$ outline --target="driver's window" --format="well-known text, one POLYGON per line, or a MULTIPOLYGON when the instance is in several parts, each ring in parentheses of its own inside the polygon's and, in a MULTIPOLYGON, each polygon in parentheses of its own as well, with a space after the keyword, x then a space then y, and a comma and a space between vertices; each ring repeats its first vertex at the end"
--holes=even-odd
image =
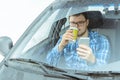
MULTIPOLYGON (((23 51, 25 52, 26 51, 39 43, 47 38, 48 38, 50 31, 50 30, 52 26, 51 22, 52 24, 54 22, 57 15, 59 11, 60 10, 57 11, 53 14, 42 24, 40 28, 38 28, 38 29, 34 34, 31 39, 28 43, 26 47, 25 47, 23 51), (48 26, 48 24, 49 24, 49 25, 48 26)), ((39 26, 39 23, 38 24, 39 26)))

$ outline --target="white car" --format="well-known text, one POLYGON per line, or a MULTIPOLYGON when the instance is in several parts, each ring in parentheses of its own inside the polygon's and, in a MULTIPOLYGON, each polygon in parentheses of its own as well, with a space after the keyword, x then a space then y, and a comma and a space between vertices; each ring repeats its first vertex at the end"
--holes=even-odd
MULTIPOLYGON (((0 65, 0 80, 63 80, 69 80, 67 79, 74 80, 120 80, 120 48, 119 50, 120 42, 120 13, 120 0, 56 0, 46 8, 33 22, 23 34, 12 48, 10 48, 7 54, 8 54, 2 61, 0 65), (69 25, 68 19, 70 15, 77 14, 77 13, 81 13, 86 11, 89 15, 90 23, 89 28, 98 32, 108 37, 111 47, 111 52, 109 62, 106 66, 99 67, 90 71, 86 71, 69 69, 64 68, 65 66, 64 64, 63 66, 64 60, 62 60, 62 58, 59 66, 55 66, 47 64, 46 59, 47 55, 56 44, 61 35, 68 29, 69 25)), ((2 43, 6 44, 5 43, 4 40, 2 43)))

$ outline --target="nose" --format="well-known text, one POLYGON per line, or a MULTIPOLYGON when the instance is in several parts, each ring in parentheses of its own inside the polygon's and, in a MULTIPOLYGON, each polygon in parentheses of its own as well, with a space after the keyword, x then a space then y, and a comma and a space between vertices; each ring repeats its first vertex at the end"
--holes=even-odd
POLYGON ((78 28, 79 26, 79 24, 75 24, 75 27, 78 28))

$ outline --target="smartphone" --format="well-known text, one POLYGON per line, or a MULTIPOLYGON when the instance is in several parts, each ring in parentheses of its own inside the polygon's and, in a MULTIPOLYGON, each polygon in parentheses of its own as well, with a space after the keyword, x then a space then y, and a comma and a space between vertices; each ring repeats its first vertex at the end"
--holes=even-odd
POLYGON ((89 46, 90 41, 89 37, 80 37, 78 40, 78 44, 80 45, 81 44, 89 46))

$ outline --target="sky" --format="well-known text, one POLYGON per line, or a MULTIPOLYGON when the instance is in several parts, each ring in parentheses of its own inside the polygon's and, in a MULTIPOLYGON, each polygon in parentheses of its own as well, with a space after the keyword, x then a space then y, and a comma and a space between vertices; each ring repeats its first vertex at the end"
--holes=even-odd
POLYGON ((23 33, 32 22, 49 4, 53 1, 55 0, 0 0, 0 37, 3 36, 7 36, 11 38, 13 42, 14 45, 16 42, 23 33))

